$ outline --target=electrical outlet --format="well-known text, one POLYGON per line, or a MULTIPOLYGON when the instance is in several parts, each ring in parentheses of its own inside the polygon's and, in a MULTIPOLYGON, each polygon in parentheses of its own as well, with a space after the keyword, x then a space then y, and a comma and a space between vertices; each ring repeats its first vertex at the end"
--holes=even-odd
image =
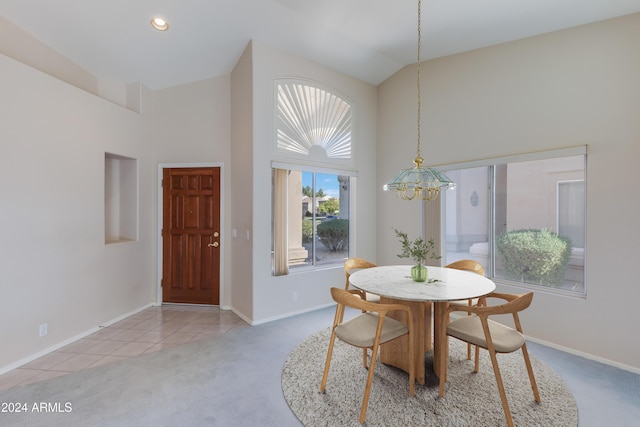
POLYGON ((293 302, 296 302, 298 297, 297 292, 293 292, 292 294, 292 298, 293 302))
POLYGON ((48 323, 44 323, 39 325, 39 336, 42 337, 46 336, 48 333, 48 323))

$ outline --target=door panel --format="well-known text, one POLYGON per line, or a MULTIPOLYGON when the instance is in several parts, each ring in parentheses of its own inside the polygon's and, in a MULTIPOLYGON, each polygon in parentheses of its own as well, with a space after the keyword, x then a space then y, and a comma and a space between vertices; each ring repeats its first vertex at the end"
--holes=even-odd
POLYGON ((220 168, 168 168, 163 171, 163 293, 163 302, 219 305, 220 248, 220 168))

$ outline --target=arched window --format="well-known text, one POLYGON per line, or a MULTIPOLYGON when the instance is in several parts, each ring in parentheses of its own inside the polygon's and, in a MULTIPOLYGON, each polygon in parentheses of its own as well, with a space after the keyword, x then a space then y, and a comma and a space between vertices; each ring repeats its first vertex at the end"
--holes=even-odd
POLYGON ((277 99, 275 148, 277 156, 292 159, 306 159, 311 161, 331 164, 335 166, 353 165, 352 140, 352 106, 347 100, 333 92, 307 81, 293 80, 277 80, 275 86, 277 99))
POLYGON ((290 268, 306 268, 329 264, 342 264, 349 255, 349 226, 350 180, 355 176, 352 137, 352 106, 345 98, 322 86, 308 81, 282 79, 275 81, 275 133, 273 151, 273 270, 275 275, 287 275, 290 268))

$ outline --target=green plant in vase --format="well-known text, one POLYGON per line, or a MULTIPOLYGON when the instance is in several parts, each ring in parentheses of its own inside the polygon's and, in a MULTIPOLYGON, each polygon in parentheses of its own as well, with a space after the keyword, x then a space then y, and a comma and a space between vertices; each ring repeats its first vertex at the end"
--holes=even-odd
POLYGON ((432 237, 426 242, 421 236, 412 241, 409 239, 407 233, 394 228, 396 235, 400 240, 402 247, 402 253, 397 255, 400 258, 411 258, 415 263, 411 270, 411 275, 414 281, 423 282, 427 280, 428 270, 424 264, 427 258, 432 259, 440 259, 441 257, 434 250, 435 242, 432 237))

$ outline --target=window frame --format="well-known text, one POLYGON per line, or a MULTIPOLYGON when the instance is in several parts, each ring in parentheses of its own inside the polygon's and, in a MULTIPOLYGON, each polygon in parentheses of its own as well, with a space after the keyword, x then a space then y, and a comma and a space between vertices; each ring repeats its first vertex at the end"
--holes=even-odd
MULTIPOLYGON (((311 265, 301 265, 291 268, 287 261, 286 272, 277 272, 276 265, 277 261, 276 256, 276 209, 275 182, 272 183, 272 206, 271 210, 272 216, 272 234, 271 245, 272 259, 271 263, 273 276, 284 276, 292 274, 336 268, 343 268, 344 261, 348 258, 350 253, 353 253, 354 240, 353 209, 351 208, 355 199, 355 181, 358 175, 356 171, 323 168, 299 164, 287 163, 272 161, 272 173, 277 169, 289 171, 297 171, 303 173, 312 173, 314 183, 313 192, 317 191, 315 180, 317 174, 323 174, 349 177, 348 205, 349 213, 348 219, 349 223, 349 239, 347 253, 343 261, 337 262, 330 262, 317 264, 315 258, 311 265)), ((315 237, 313 243, 313 253, 315 253, 315 237)), ((287 204, 285 210, 289 209, 287 204)), ((315 211, 313 217, 316 218, 315 211)))
MULTIPOLYGON (((484 273, 498 284, 512 286, 554 294, 586 299, 588 292, 587 273, 587 208, 588 204, 587 197, 587 145, 560 149, 508 156, 441 165, 436 167, 445 172, 483 167, 487 168, 489 186, 488 190, 489 198, 489 207, 487 232, 488 236, 488 267, 484 273), (512 280, 496 277, 496 251, 495 247, 497 238, 495 229, 496 207, 496 166, 522 162, 541 160, 546 160, 583 155, 584 159, 584 176, 582 180, 584 184, 584 213, 585 219, 583 257, 583 288, 580 292, 512 280)), ((441 253, 446 257, 447 207, 445 191, 443 201, 439 206, 441 222, 439 225, 440 233, 443 237, 441 244, 441 253)), ((557 182, 573 181, 564 179, 557 182)))

